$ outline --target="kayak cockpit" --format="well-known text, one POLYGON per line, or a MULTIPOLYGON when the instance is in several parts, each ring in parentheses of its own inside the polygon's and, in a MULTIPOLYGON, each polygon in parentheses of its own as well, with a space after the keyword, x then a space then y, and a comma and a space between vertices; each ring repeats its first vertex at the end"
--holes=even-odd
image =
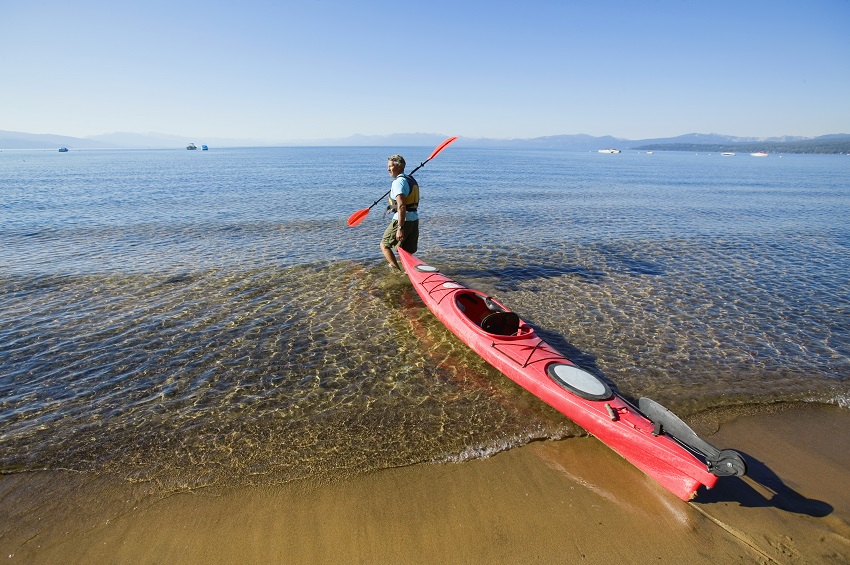
POLYGON ((521 321, 517 314, 509 310, 491 298, 472 291, 460 291, 455 294, 454 300, 458 310, 465 319, 488 334, 503 336, 527 336, 534 331, 521 321))

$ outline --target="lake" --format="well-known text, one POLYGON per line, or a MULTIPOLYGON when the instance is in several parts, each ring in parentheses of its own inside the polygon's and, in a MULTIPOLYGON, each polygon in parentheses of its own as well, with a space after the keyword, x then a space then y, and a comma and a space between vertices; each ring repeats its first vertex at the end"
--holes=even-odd
MULTIPOLYGON (((400 151, 413 169, 434 148, 320 147, 46 152, 0 151, 0 471, 63 469, 116 474, 171 490, 208 485, 274 484, 301 478, 328 480, 388 467, 481 457, 537 439, 573 437, 582 431, 473 355, 429 313, 405 278, 385 267, 377 244, 387 221, 380 202, 361 225, 350 229, 345 219, 389 190, 386 157, 400 151)), ((422 190, 419 256, 457 280, 497 297, 531 323, 546 340, 581 366, 609 379, 626 398, 650 396, 687 418, 717 411, 746 412, 790 399, 850 405, 850 157, 818 155, 771 155, 767 158, 667 152, 614 154, 448 148, 415 174, 422 190)))

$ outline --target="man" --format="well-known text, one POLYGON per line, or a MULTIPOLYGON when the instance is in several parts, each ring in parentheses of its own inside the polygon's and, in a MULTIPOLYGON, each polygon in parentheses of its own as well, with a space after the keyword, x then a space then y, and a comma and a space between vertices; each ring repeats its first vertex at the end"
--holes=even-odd
POLYGON ((388 208, 394 212, 392 220, 385 230, 380 244, 382 252, 389 263, 390 267, 400 272, 400 267, 392 249, 398 245, 408 253, 416 253, 419 233, 418 222, 419 187, 414 177, 404 174, 405 160, 401 155, 396 154, 388 158, 387 170, 393 179, 389 199, 389 204, 388 208))

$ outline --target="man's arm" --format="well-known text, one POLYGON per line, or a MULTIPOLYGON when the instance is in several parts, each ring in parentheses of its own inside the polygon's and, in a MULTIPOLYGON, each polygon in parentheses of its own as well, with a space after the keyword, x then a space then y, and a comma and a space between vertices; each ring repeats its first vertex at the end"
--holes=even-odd
POLYGON ((402 227, 404 224, 406 216, 406 206, 404 202, 405 198, 403 194, 396 195, 396 201, 398 209, 398 228, 396 236, 397 240, 401 241, 403 237, 402 227))

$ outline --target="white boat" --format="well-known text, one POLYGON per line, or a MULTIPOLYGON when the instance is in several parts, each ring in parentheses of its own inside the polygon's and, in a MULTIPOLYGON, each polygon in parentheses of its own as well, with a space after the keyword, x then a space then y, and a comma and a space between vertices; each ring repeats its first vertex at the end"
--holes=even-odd
POLYGON ((196 150, 197 148, 195 144, 190 142, 186 149, 189 150, 196 150))
POLYGON ((721 153, 721 156, 735 156, 735 153, 733 152, 725 152, 721 153))
POLYGON ((608 148, 610 149, 602 149, 597 151, 600 153, 617 154, 621 151, 617 149, 612 149, 608 148))
POLYGON ((768 155, 768 153, 761 151, 757 152, 755 152, 750 154, 751 156, 758 157, 767 157, 768 155))

